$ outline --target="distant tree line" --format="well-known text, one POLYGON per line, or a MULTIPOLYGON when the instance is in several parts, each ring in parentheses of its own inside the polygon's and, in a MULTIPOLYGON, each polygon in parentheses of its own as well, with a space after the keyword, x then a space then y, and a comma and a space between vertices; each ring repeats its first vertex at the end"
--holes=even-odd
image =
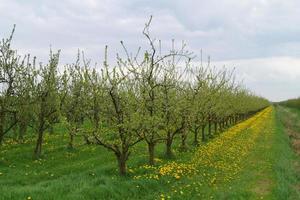
POLYGON ((287 99, 289 100, 279 102, 278 104, 289 107, 294 108, 300 109, 300 96, 299 98, 291 99, 287 99))

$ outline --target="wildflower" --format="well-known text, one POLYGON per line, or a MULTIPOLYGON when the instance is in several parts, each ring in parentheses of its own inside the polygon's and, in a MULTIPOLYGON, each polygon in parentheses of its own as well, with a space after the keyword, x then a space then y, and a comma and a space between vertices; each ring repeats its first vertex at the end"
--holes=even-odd
POLYGON ((180 176, 177 174, 176 174, 173 176, 177 179, 180 179, 180 176))
POLYGON ((131 173, 135 172, 134 171, 134 170, 130 168, 127 170, 131 173))

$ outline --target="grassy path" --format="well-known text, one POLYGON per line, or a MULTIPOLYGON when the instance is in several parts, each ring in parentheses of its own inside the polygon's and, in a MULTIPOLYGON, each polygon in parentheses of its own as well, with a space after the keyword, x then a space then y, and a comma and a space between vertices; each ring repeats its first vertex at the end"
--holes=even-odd
POLYGON ((207 143, 184 153, 177 152, 177 161, 164 160, 163 154, 164 146, 160 145, 157 150, 157 161, 159 165, 152 167, 144 164, 147 160, 146 150, 143 144, 137 146, 129 162, 130 172, 128 177, 122 178, 117 175, 115 159, 111 153, 100 147, 89 147, 81 144, 81 140, 76 142, 76 150, 66 150, 67 138, 59 128, 58 134, 50 136, 46 140, 44 160, 32 161, 31 156, 33 141, 28 140, 25 145, 10 144, 0 149, 0 199, 73 199, 191 199, 288 199, 295 200, 300 199, 299 188, 300 179, 299 166, 299 159, 291 147, 290 142, 294 144, 292 139, 297 137, 300 129, 300 112, 280 107, 276 111, 270 107, 247 120, 234 126, 207 143))
POLYGON ((291 147, 286 128, 282 122, 282 117, 286 117, 289 115, 283 115, 280 110, 276 109, 276 112, 273 111, 268 121, 265 121, 265 126, 260 135, 256 143, 256 147, 245 161, 245 167, 237 180, 232 183, 234 190, 232 193, 234 198, 229 199, 276 199, 280 200, 285 199, 289 199, 293 200, 300 199, 300 191, 297 187, 300 182, 300 175, 295 167, 295 163, 299 162, 299 157, 296 156, 291 147))
MULTIPOLYGON (((265 190, 269 190, 272 184, 272 180, 269 176, 270 181, 264 191, 259 191, 253 186, 265 180, 250 179, 258 175, 256 173, 268 176, 269 173, 262 173, 259 171, 269 164, 269 162, 263 163, 258 163, 263 161, 261 152, 255 153, 260 149, 262 140, 271 136, 273 131, 272 117, 273 113, 273 109, 269 108, 249 119, 231 128, 216 139, 201 147, 197 150, 192 160, 192 164, 197 172, 193 173, 191 177, 178 181, 177 185, 173 191, 166 195, 176 199, 188 198, 193 199, 254 199, 268 196, 269 192, 265 190), (252 169, 248 166, 252 164, 260 167, 252 169)), ((263 146, 263 152, 267 147, 266 142, 263 146)), ((176 174, 177 168, 171 173, 176 174)))
POLYGON ((300 182, 293 164, 298 160, 291 148, 283 125, 279 119, 281 115, 272 108, 269 108, 264 111, 228 130, 219 137, 198 149, 190 163, 179 163, 173 162, 160 167, 158 174, 162 175, 161 180, 164 176, 173 177, 177 180, 171 186, 172 189, 166 192, 160 192, 161 199, 266 199, 300 199, 299 192, 296 185, 300 182))
POLYGON ((291 180, 290 182, 294 190, 297 191, 297 195, 298 195, 296 199, 300 199, 300 110, 296 109, 283 107, 279 106, 277 109, 278 117, 278 124, 280 124, 280 129, 284 131, 284 132, 288 138, 289 143, 289 147, 292 147, 293 153, 288 152, 285 156, 289 156, 289 158, 290 162, 285 165, 289 164, 290 170, 289 172, 291 180))

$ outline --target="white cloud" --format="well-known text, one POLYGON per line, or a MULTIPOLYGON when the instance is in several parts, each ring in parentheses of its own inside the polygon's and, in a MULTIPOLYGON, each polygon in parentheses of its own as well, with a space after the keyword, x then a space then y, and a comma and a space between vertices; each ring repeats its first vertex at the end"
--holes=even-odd
POLYGON ((300 58, 286 57, 271 57, 269 58, 250 59, 232 60, 222 61, 216 62, 212 62, 217 66, 224 65, 230 69, 235 69, 236 74, 238 79, 243 81, 246 86, 251 90, 256 92, 256 93, 269 99, 273 101, 280 101, 289 98, 294 98, 300 96, 300 58))
POLYGON ((185 40, 189 44, 189 48, 198 54, 201 48, 210 54, 219 64, 234 65, 244 79, 245 84, 256 92, 273 100, 281 99, 298 96, 300 92, 299 88, 300 28, 300 1, 296 0, 283 1, 279 0, 218 0, 204 1, 188 0, 184 1, 176 0, 130 0, 126 1, 118 0, 67 0, 63 1, 55 0, 50 1, 42 0, 0 0, 0 38, 8 36, 13 24, 18 24, 13 45, 23 53, 31 53, 43 61, 47 61, 50 45, 55 49, 62 49, 62 63, 74 61, 78 48, 85 50, 87 56, 98 62, 102 62, 104 45, 109 44, 110 61, 118 51, 122 51, 119 41, 124 40, 130 51, 134 52, 140 45, 144 46, 147 44, 141 33, 143 27, 150 15, 154 16, 152 31, 154 37, 162 39, 165 47, 170 47, 170 41, 173 37, 178 41, 185 40))

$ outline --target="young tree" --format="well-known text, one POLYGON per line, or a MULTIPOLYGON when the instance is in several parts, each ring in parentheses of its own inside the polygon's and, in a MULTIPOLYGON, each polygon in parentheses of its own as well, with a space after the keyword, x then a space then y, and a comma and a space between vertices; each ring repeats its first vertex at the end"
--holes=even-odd
MULTIPOLYGON (((101 75, 94 70, 88 75, 93 78, 94 81, 97 76, 97 80, 92 84, 101 94, 103 102, 93 109, 98 109, 100 114, 94 124, 91 133, 93 139, 93 143, 100 145, 113 152, 117 158, 120 176, 126 175, 126 163, 129 157, 131 148, 143 139, 143 138, 138 137, 137 133, 140 129, 138 123, 136 123, 139 113, 137 109, 139 105, 137 99, 136 86, 136 82, 130 78, 130 75, 119 68, 115 67, 110 70, 107 63, 107 59, 105 59, 104 68, 101 75)), ((95 112, 90 112, 90 118, 93 118, 95 112)), ((91 90, 92 93, 95 92, 91 90)))
MULTIPOLYGON (((74 137, 79 135, 81 129, 86 115, 86 110, 88 109, 86 100, 87 96, 85 92, 85 80, 84 76, 85 70, 84 68, 80 66, 80 54, 78 54, 77 61, 73 64, 67 67, 64 72, 63 76, 61 78, 61 85, 62 83, 60 94, 61 109, 61 113, 64 117, 63 121, 66 126, 68 130, 69 138, 68 148, 73 149, 74 147, 74 137)), ((96 101, 92 101, 93 103, 96 101)))
POLYGON ((37 135, 37 139, 36 144, 34 151, 34 158, 38 158, 41 157, 44 132, 50 128, 53 124, 58 122, 59 114, 59 107, 60 105, 58 91, 59 91, 58 84, 58 72, 59 52, 53 54, 50 50, 50 54, 49 63, 46 65, 40 64, 40 67, 38 71, 38 75, 35 79, 34 98, 33 115, 34 123, 33 127, 37 135))
POLYGON ((199 66, 194 66, 190 71, 191 73, 190 80, 192 80, 190 85, 190 89, 192 93, 191 104, 191 110, 192 122, 190 127, 190 131, 194 134, 194 142, 193 140, 194 145, 198 145, 199 141, 198 137, 200 129, 201 129, 202 142, 206 141, 205 132, 205 128, 207 124, 207 119, 208 105, 211 100, 209 90, 209 76, 210 78, 209 71, 209 63, 208 61, 208 65, 205 69, 202 64, 202 50, 201 53, 201 65, 199 66))
POLYGON ((180 49, 175 50, 174 45, 174 39, 172 42, 172 48, 170 52, 163 54, 160 40, 157 44, 155 39, 152 38, 149 31, 152 19, 152 15, 149 20, 145 25, 143 30, 143 34, 147 40, 150 48, 149 50, 145 51, 141 61, 138 60, 140 49, 137 52, 134 57, 130 56, 123 42, 121 42, 127 57, 124 59, 118 57, 118 62, 120 66, 130 73, 133 78, 138 84, 138 97, 140 114, 137 122, 142 131, 138 132, 140 137, 144 139, 148 146, 149 162, 150 165, 154 165, 155 148, 158 143, 166 140, 166 135, 163 130, 164 116, 164 110, 162 109, 163 97, 161 94, 164 79, 162 75, 164 71, 167 71, 170 65, 174 66, 179 63, 184 59, 189 60, 192 58, 192 53, 186 51, 186 45, 183 43, 180 49))
POLYGON ((163 129, 165 136, 165 142, 166 146, 165 155, 169 158, 173 157, 172 145, 174 140, 175 136, 179 134, 186 128, 187 122, 185 111, 186 106, 184 99, 180 94, 178 87, 178 83, 179 83, 177 74, 174 68, 165 72, 164 77, 162 84, 161 94, 163 101, 162 100, 163 118, 163 129))
POLYGON ((27 129, 30 124, 33 114, 31 109, 34 103, 33 100, 34 83, 35 71, 35 58, 34 56, 33 61, 31 64, 30 59, 30 55, 28 55, 27 58, 27 64, 22 67, 23 69, 24 70, 20 71, 20 75, 16 80, 16 95, 18 103, 16 105, 16 116, 18 123, 18 138, 21 142, 22 141, 24 136, 27 132, 27 129))
POLYGON ((16 104, 18 104, 18 100, 16 94, 17 84, 17 80, 21 74, 24 65, 26 60, 26 57, 22 59, 17 53, 17 51, 11 49, 11 44, 13 36, 15 29, 15 25, 9 38, 0 40, 0 145, 2 144, 4 136, 17 124, 17 117, 16 104))

